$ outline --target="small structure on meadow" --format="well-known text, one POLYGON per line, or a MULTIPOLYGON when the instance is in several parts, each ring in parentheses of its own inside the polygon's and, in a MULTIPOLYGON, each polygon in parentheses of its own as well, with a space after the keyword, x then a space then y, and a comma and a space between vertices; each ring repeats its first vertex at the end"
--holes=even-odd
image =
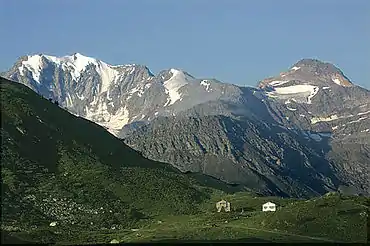
POLYGON ((276 204, 275 204, 271 202, 268 202, 262 205, 262 211, 276 211, 276 204))
POLYGON ((57 224, 57 222, 53 221, 55 222, 51 222, 50 225, 51 227, 55 227, 57 224))
POLYGON ((221 212, 221 211, 223 207, 225 212, 230 212, 230 202, 224 201, 226 200, 222 200, 216 203, 217 212, 221 212))
POLYGON ((109 242, 112 244, 118 244, 120 242, 116 239, 114 239, 109 242))

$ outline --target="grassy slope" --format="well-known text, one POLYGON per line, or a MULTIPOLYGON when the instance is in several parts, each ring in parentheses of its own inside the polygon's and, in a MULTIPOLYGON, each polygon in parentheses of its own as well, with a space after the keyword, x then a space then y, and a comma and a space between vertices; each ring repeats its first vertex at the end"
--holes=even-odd
POLYGON ((201 185, 188 175, 182 174, 169 165, 148 160, 108 133, 101 127, 81 118, 75 117, 39 96, 25 86, 1 79, 1 107, 2 169, 3 225, 27 228, 35 225, 39 227, 48 226, 50 222, 57 221, 67 227, 71 225, 90 228, 103 226, 109 228, 116 225, 128 226, 141 217, 149 217, 163 213, 177 215, 197 212, 193 208, 209 196, 195 185, 201 185))
POLYGON ((77 243, 105 243, 115 238, 121 241, 162 241, 171 239, 201 241, 215 240, 276 241, 321 241, 311 237, 320 237, 340 241, 366 241, 366 217, 364 213, 370 201, 364 198, 345 198, 334 195, 307 201, 269 197, 257 197, 253 194, 244 192, 230 194, 204 186, 206 184, 231 191, 235 189, 206 176, 181 174, 168 165, 145 159, 100 127, 86 120, 74 116, 42 98, 24 86, 1 79, 1 110, 2 124, 1 128, 2 146, 2 230, 8 231, 6 238, 13 240, 20 238, 27 241, 77 243), (232 201, 232 213, 215 213, 215 202, 222 198, 232 201), (261 204, 267 201, 275 201, 279 206, 279 211, 275 213, 260 213, 261 204), (54 227, 48 226, 53 220, 59 223, 54 227))

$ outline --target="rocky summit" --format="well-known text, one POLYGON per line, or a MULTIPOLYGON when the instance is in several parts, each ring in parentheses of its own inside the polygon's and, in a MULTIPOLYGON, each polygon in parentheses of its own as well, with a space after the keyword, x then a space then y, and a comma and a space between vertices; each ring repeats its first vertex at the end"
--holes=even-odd
POLYGON ((274 77, 261 80, 255 88, 238 86, 207 78, 196 78, 183 70, 171 68, 155 75, 144 65, 111 65, 99 60, 76 53, 62 57, 58 57, 41 54, 21 57, 10 70, 2 74, 6 78, 23 84, 45 97, 58 101, 60 106, 74 114, 99 124, 150 159, 169 163, 184 172, 201 172, 230 183, 241 184, 261 193, 285 196, 306 197, 339 190, 345 192, 370 195, 370 119, 370 91, 355 84, 335 65, 313 59, 304 59, 297 62, 287 70, 274 77))

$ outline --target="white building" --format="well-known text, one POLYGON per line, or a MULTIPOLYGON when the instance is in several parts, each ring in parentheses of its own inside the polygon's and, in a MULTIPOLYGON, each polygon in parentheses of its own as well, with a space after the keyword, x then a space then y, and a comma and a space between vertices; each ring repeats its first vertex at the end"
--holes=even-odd
POLYGON ((225 212, 230 212, 230 203, 224 200, 222 200, 216 203, 216 207, 218 212, 221 212, 222 208, 224 208, 225 212))
POLYGON ((262 205, 262 211, 276 211, 276 204, 275 204, 271 202, 268 202, 262 205))

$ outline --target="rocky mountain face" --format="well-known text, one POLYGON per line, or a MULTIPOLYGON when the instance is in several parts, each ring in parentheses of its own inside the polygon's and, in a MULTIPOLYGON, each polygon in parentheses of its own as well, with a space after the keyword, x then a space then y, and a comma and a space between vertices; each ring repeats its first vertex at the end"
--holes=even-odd
POLYGON ((369 192, 370 162, 370 135, 370 91, 355 85, 337 68, 331 64, 321 62, 317 60, 310 60, 306 59, 298 62, 287 72, 283 72, 278 76, 266 79, 259 83, 260 91, 259 97, 266 102, 266 107, 277 122, 293 130, 298 129, 305 134, 309 131, 319 133, 315 138, 318 142, 322 141, 322 133, 330 137, 330 150, 324 157, 337 167, 337 172, 342 180, 347 180, 354 187, 369 192))
POLYGON ((370 135, 370 92, 354 84, 334 65, 311 59, 303 59, 281 74, 261 81, 257 88, 243 87, 223 83, 214 79, 198 79, 183 71, 176 69, 163 70, 155 76, 143 65, 125 65, 113 66, 77 53, 70 56, 60 57, 41 55, 23 57, 3 76, 24 84, 44 96, 59 101, 60 105, 74 114, 97 123, 151 159, 170 163, 183 171, 202 172, 231 183, 242 183, 259 191, 282 195, 309 196, 345 187, 370 195, 370 153, 369 149, 370 135))
POLYGON ((333 132, 333 134, 348 134, 348 131, 359 132, 367 129, 351 125, 364 120, 368 121, 370 91, 355 85, 351 83, 347 77, 337 68, 331 64, 325 63, 315 60, 309 60, 305 59, 295 64, 288 72, 284 72, 277 76, 263 80, 258 84, 262 90, 259 97, 263 99, 268 99, 268 105, 275 120, 285 125, 297 126, 306 130, 323 131, 333 132))
POLYGON ((169 119, 161 118, 156 119, 150 124, 140 128, 125 140, 128 145, 140 150, 148 157, 152 159, 161 160, 171 163, 183 171, 202 172, 231 183, 243 184, 261 193, 280 194, 278 195, 308 196, 320 194, 328 190, 335 190, 339 185, 345 184, 336 178, 331 165, 324 157, 325 153, 315 141, 309 142, 301 134, 296 134, 278 125, 271 125, 245 119, 239 120, 224 116, 206 116, 197 118, 191 117, 186 119, 178 117, 169 119), (327 179, 324 183, 323 178, 327 179))

